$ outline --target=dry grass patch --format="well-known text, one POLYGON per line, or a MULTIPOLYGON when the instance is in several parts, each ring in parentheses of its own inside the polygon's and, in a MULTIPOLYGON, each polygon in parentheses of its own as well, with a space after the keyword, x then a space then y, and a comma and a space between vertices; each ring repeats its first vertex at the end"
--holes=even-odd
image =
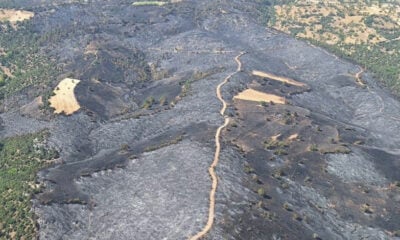
POLYGON ((278 76, 273 74, 260 71, 258 71, 254 70, 253 72, 252 70, 252 75, 260 77, 267 78, 277 81, 278 81, 289 84, 296 86, 303 87, 305 86, 305 84, 294 80, 289 78, 278 76))
POLYGON ((21 21, 27 20, 33 17, 34 15, 34 13, 29 11, 20 10, 8 9, 0 9, 0 22, 4 22, 8 21, 13 24, 14 24, 21 21))
POLYGON ((52 106, 55 110, 54 113, 59 114, 63 113, 67 115, 71 115, 72 114, 80 109, 80 106, 75 96, 74 91, 75 88, 80 81, 80 80, 75 79, 67 78, 60 82, 54 91, 55 96, 52 96, 49 100, 51 108, 52 106))
POLYGON ((9 77, 13 77, 13 75, 11 71, 8 67, 2 66, 0 63, 0 70, 1 70, 0 72, 2 72, 9 77))
POLYGON ((342 41, 347 44, 360 44, 365 43, 376 44, 387 40, 383 35, 378 32, 376 28, 383 28, 389 30, 398 31, 400 23, 400 5, 389 3, 378 4, 374 2, 369 3, 363 0, 356 0, 350 3, 343 3, 338 0, 330 1, 318 1, 305 3, 304 1, 294 1, 274 7, 275 15, 275 20, 272 27, 285 32, 290 33, 302 38, 312 39, 332 45, 336 44, 342 41), (374 26, 368 25, 364 21, 370 16, 374 16, 374 18, 381 18, 374 26), (325 25, 322 29, 318 25, 325 25))
POLYGON ((98 47, 95 42, 93 42, 93 41, 89 43, 86 47, 84 53, 86 55, 90 54, 97 55, 98 51, 98 47))
POLYGON ((285 98, 281 97, 276 95, 270 94, 265 93, 251 89, 248 89, 244 91, 235 96, 234 99, 245 100, 249 101, 262 102, 271 102, 279 104, 285 104, 286 102, 285 98))

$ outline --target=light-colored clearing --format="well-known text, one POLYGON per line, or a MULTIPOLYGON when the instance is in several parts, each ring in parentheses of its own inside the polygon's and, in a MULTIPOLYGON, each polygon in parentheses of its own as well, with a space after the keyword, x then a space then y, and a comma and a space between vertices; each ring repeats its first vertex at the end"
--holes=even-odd
POLYGON ((67 115, 71 115, 72 114, 80 109, 80 106, 75 96, 74 91, 75 88, 80 81, 80 80, 75 79, 67 78, 60 82, 54 91, 55 96, 52 96, 49 100, 51 108, 52 106, 55 110, 54 113, 58 114, 63 113, 67 115))
POLYGON ((282 134, 278 134, 271 137, 272 142, 273 141, 278 141, 278 139, 281 135, 282 134))
POLYGON ((369 2, 364 0, 355 0, 350 3, 343 3, 343 1, 337 0, 324 1, 296 1, 286 4, 274 6, 275 14, 276 18, 274 24, 275 28, 284 32, 294 34, 301 38, 312 39, 332 45, 337 44, 342 42, 355 45, 366 43, 373 44, 388 41, 378 30, 383 28, 390 31, 398 31, 400 24, 400 5, 396 4, 396 1, 378 4, 378 1, 369 2), (372 15, 374 20, 372 26, 365 23, 365 20, 372 15), (320 26, 321 24, 325 26, 321 30, 320 26))
POLYGON ((249 101, 264 102, 271 102, 279 104, 285 104, 286 102, 285 98, 281 97, 276 95, 270 94, 265 93, 251 89, 247 89, 235 96, 234 99, 245 100, 249 101))
POLYGON ((135 2, 131 5, 136 6, 154 6, 152 5, 158 6, 162 6, 166 4, 167 4, 167 2, 157 1, 145 1, 141 2, 135 2))
POLYGON ((162 6, 169 3, 179 3, 183 1, 184 0, 171 0, 167 1, 147 1, 135 2, 131 5, 136 6, 162 6))
POLYGON ((8 67, 2 66, 0 63, 0 69, 3 73, 9 77, 13 77, 13 75, 11 71, 8 67))
POLYGON ((97 56, 98 51, 98 47, 95 42, 93 42, 93 41, 89 43, 86 47, 84 53, 85 55, 92 54, 97 56))
POLYGON ((297 139, 299 135, 297 134, 293 134, 287 138, 289 139, 287 140, 292 141, 297 139))
POLYGON ((22 10, 6 9, 0 9, 0 22, 3 22, 8 21, 11 23, 15 23, 21 21, 27 20, 33 17, 35 13, 31 12, 22 10))
POLYGON ((254 70, 253 72, 252 70, 252 75, 266 78, 270 78, 270 79, 286 83, 297 86, 302 87, 306 86, 305 85, 305 84, 294 80, 289 78, 278 76, 277 76, 273 74, 260 71, 258 71, 254 70))

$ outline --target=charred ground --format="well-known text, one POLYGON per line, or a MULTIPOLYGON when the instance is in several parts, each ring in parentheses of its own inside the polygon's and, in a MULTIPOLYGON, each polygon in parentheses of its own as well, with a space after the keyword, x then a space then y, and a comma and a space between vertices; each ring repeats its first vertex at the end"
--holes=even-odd
POLYGON ((358 66, 341 60, 317 48, 265 27, 261 22, 266 4, 259 1, 222 1, 183 1, 162 6, 134 6, 128 1, 90 1, 86 3, 55 1, 51 3, 31 1, 20 6, 36 13, 27 25, 30 31, 42 36, 37 52, 54 64, 55 74, 46 82, 10 93, 2 102, 2 138, 49 129, 48 145, 61 153, 58 163, 40 172, 38 181, 45 184, 45 188, 35 196, 34 210, 38 217, 39 239, 185 239, 199 231, 207 220, 210 181, 207 170, 214 156, 214 133, 224 120, 219 114, 220 104, 215 95, 215 87, 237 68, 233 58, 243 51, 248 52, 241 59, 244 68, 223 87, 222 93, 229 105, 227 112, 232 122, 222 134, 223 146, 217 172, 220 183, 217 190, 216 219, 208 239, 361 239, 395 239, 400 232, 400 208, 398 130, 400 126, 400 103, 386 91, 378 87, 368 73, 361 75, 368 87, 361 87, 351 75, 358 72, 358 66), (32 107, 36 98, 42 95, 44 102, 60 80, 68 77, 81 80, 74 91, 81 108, 71 116, 54 115, 48 106, 32 107), (286 98, 287 104, 233 100, 235 95, 249 88, 286 98), (251 75, 255 69, 291 78, 306 85, 301 87, 251 75))

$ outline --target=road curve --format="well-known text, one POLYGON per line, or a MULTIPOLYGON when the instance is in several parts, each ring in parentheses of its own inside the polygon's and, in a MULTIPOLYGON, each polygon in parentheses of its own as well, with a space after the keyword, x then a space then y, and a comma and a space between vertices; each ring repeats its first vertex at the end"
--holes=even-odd
MULTIPOLYGON (((362 86, 366 86, 367 90, 372 94, 374 93, 370 88, 369 86, 365 84, 361 78, 361 73, 362 75, 365 71, 365 69, 363 67, 359 66, 360 71, 355 74, 356 82, 362 86)), ((381 107, 380 105, 379 113, 383 113, 385 109, 385 104, 382 98, 379 94, 375 94, 379 100, 381 107)), ((392 117, 391 117, 392 119, 394 118, 392 117)))
POLYGON ((219 100, 223 105, 219 113, 225 118, 224 124, 219 127, 216 132, 215 137, 215 141, 216 147, 213 161, 208 170, 212 181, 212 186, 210 192, 209 211, 207 224, 203 228, 202 230, 195 235, 189 238, 191 240, 196 240, 201 238, 205 236, 210 230, 214 222, 215 212, 215 196, 218 183, 217 174, 216 176, 215 167, 218 165, 221 147, 220 138, 221 131, 229 124, 230 118, 224 115, 224 114, 227 107, 227 103, 225 101, 222 96, 221 91, 222 86, 226 84, 233 76, 242 70, 242 64, 239 58, 246 53, 242 52, 234 58, 238 66, 236 71, 230 74, 217 86, 216 90, 216 94, 219 100))
MULTIPOLYGON (((357 67, 359 67, 359 71, 356 73, 354 77, 355 77, 357 83, 361 85, 361 86, 365 86, 365 84, 362 80, 361 78, 361 74, 363 74, 365 70, 363 67, 359 66, 357 67)), ((367 88, 369 88, 368 85, 367 88)))

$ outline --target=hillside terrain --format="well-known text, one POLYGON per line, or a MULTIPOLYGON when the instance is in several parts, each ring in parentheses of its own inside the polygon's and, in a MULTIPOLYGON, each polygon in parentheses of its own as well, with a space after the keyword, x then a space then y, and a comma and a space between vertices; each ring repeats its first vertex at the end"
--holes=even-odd
POLYGON ((289 1, 234 0, 128 1, 5 0, 0 3, 0 128, 0 202, 6 207, 0 210, 0 239, 77 239, 217 239, 325 239, 400 239, 400 169, 399 155, 400 103, 390 90, 396 90, 397 26, 399 21, 396 3, 380 5, 358 3, 358 11, 374 11, 372 22, 350 12, 350 7, 309 3, 308 7, 289 1), (337 55, 297 38, 303 38, 326 47, 337 55), (330 23, 321 27, 316 26, 322 17, 330 17, 330 23), (377 58, 393 61, 391 65, 377 64, 377 58), (362 25, 352 26, 351 20, 364 19, 362 25), (391 68, 395 73, 386 75, 378 70, 391 68), (379 79, 385 80, 392 89, 382 88, 379 79), (350 32, 334 32, 337 27, 350 32), (381 54, 382 46, 388 46, 387 51, 381 54), (352 59, 341 58, 342 54, 352 59))
POLYGON ((287 33, 298 38, 307 40, 319 45, 323 46, 339 55, 359 62, 363 67, 368 69, 375 73, 376 79, 380 80, 397 94, 400 93, 400 19, 400 2, 396 1, 366 1, 362 0, 346 1, 335 0, 329 1, 306 1, 288 0, 290 1, 277 0, 274 7, 271 9, 272 15, 270 25, 274 28, 287 33))

